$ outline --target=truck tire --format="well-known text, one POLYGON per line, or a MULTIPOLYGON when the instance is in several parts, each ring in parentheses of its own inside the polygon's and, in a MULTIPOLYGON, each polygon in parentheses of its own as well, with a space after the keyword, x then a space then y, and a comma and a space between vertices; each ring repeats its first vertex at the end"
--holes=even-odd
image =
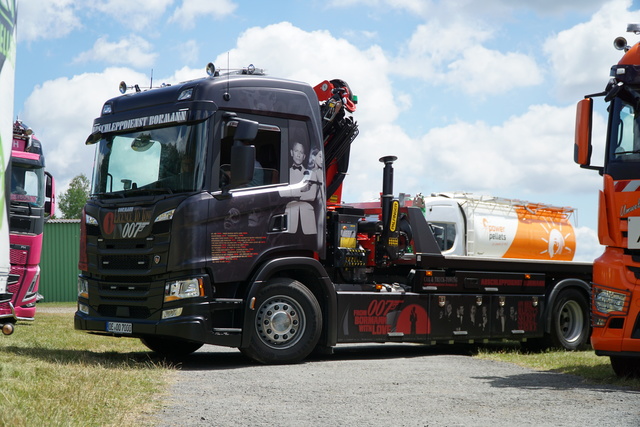
POLYGON ((557 297, 554 302, 552 309, 550 335, 551 343, 553 347, 566 349, 572 351, 585 349, 587 347, 590 333, 590 318, 588 301, 586 296, 580 291, 576 289, 564 289, 557 297))
POLYGON ((187 356, 202 347, 203 343, 189 341, 173 338, 154 336, 149 336, 141 339, 141 342, 151 350, 166 358, 179 358, 187 356))
POLYGON ((249 346, 241 349, 244 354, 254 360, 265 364, 282 364, 295 363, 304 359, 312 352, 319 340, 322 326, 322 316, 319 304, 311 291, 298 281, 286 278, 280 278, 270 281, 256 296, 256 309, 248 312, 251 317, 250 340, 249 346))
POLYGON ((611 365, 616 375, 621 378, 640 378, 640 358, 636 357, 610 356, 611 365))

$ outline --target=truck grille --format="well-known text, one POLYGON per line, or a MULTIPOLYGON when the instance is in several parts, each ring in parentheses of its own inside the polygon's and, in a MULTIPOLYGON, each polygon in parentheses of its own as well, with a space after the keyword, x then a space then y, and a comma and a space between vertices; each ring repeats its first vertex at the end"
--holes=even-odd
POLYGON ((129 293, 149 292, 149 284, 140 284, 118 283, 100 283, 100 291, 109 291, 129 293))
POLYGON ((26 249, 17 249, 12 247, 10 250, 10 263, 13 264, 17 264, 22 265, 26 264, 28 255, 28 250, 26 249))
POLYGON ((145 319, 150 316, 150 312, 147 307, 133 306, 99 305, 98 310, 100 316, 109 317, 125 317, 139 319, 145 319), (128 313, 128 316, 123 316, 118 313, 119 310, 128 313))
POLYGON ((147 270, 149 267, 149 258, 145 255, 108 255, 102 257, 102 268, 106 270, 147 270))

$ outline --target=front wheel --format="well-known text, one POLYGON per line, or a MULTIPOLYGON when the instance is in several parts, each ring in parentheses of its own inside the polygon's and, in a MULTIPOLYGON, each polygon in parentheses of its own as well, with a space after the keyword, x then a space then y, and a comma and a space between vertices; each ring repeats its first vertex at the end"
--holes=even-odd
POLYGON ((561 348, 572 351, 585 349, 588 344, 590 329, 589 307, 587 298, 583 293, 576 289, 566 289, 559 294, 552 307, 551 342, 554 347, 561 348))
POLYGON ((203 343, 193 342, 175 338, 162 337, 156 336, 148 336, 144 338, 141 338, 141 342, 151 350, 164 357, 171 358, 179 358, 187 356, 202 347, 203 343))
POLYGON ((610 361, 613 369, 616 375, 621 378, 640 378, 640 358, 636 357, 610 356, 610 361))
POLYGON ((252 328, 247 332, 251 334, 249 346, 240 350, 247 356, 259 362, 267 364, 283 364, 299 362, 309 355, 314 349, 320 338, 322 323, 322 316, 320 306, 312 292, 301 283, 295 280, 283 278, 271 280, 256 296, 256 310, 248 312, 252 319, 252 328))

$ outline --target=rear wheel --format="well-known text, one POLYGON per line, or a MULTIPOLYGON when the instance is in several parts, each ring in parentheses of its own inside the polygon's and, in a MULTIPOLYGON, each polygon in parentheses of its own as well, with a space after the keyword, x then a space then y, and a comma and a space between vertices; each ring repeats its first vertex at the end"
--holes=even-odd
POLYGON ((610 356, 611 365, 615 373, 618 377, 625 378, 640 378, 640 358, 636 357, 610 356))
POLYGON ((249 346, 240 350, 247 356, 259 362, 267 364, 282 364, 299 362, 310 354, 318 343, 321 331, 322 321, 321 309, 313 293, 301 283, 295 280, 283 278, 271 280, 256 296, 256 310, 250 312, 252 319, 252 326, 249 332, 251 336, 249 346))
POLYGON ((589 338, 590 326, 589 308, 587 298, 583 293, 576 289, 566 289, 561 292, 556 299, 553 305, 551 331, 551 343, 554 347, 561 348, 568 350, 581 350, 587 347, 589 338))
POLYGON ((162 356, 169 358, 178 358, 187 356, 202 347, 203 343, 193 342, 175 338, 153 336, 149 336, 141 339, 141 342, 151 350, 162 356))

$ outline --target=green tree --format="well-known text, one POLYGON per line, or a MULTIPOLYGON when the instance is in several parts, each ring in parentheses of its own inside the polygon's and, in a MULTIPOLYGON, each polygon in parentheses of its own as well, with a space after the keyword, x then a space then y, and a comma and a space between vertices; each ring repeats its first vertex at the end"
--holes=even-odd
POLYGON ((58 206, 64 218, 71 219, 77 219, 81 218, 82 210, 89 196, 90 192, 89 188, 90 184, 89 180, 83 173, 74 177, 71 181, 68 189, 60 196, 58 206))

